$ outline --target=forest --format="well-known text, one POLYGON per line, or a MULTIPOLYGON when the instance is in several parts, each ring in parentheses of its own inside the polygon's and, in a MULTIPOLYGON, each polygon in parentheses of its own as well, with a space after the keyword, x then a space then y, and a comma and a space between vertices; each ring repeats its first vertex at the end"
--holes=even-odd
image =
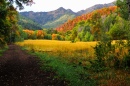
MULTIPOLYGON (((2 0, 0 3, 0 59, 4 52, 8 51, 8 46, 13 44, 18 46, 29 54, 37 57, 40 61, 40 69, 48 72, 53 71, 57 74, 52 78, 56 80, 60 80, 65 86, 129 86, 130 82, 130 72, 129 74, 130 68, 130 4, 129 0, 117 0, 114 2, 115 6, 104 7, 100 9, 97 9, 91 12, 75 17, 68 20, 64 23, 54 28, 42 28, 42 25, 36 23, 31 20, 21 16, 13 5, 12 3, 16 1, 16 4, 19 9, 24 9, 23 4, 29 5, 33 5, 34 2, 29 0, 2 0)), ((54 82, 54 86, 58 86, 56 84, 54 82)), ((47 86, 49 85, 44 85, 47 86)))

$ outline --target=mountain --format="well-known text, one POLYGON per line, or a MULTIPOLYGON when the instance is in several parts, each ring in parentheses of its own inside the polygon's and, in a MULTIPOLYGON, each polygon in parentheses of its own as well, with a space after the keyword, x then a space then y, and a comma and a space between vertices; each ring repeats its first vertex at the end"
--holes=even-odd
MULTIPOLYGON (((87 10, 82 10, 76 13, 69 9, 65 9, 62 7, 61 7, 56 10, 48 12, 35 12, 31 11, 27 12, 20 12, 19 14, 22 16, 32 20, 32 21, 38 23, 36 24, 40 24, 37 26, 41 26, 41 28, 55 28, 68 21, 69 20, 70 20, 76 17, 77 16, 88 13, 101 8, 106 7, 113 6, 114 4, 112 3, 108 3, 110 4, 98 4, 86 9, 87 10)), ((20 22, 24 22, 22 21, 20 20, 20 22)))
POLYGON ((55 28, 60 25, 66 22, 67 20, 72 19, 76 16, 74 15, 70 15, 66 14, 53 21, 48 22, 42 26, 45 28, 53 28, 54 27, 55 28))
POLYGON ((105 7, 114 6, 114 2, 106 4, 97 4, 93 6, 86 9, 87 10, 82 10, 78 12, 77 13, 77 17, 79 15, 86 14, 95 10, 100 9, 105 7))
POLYGON ((27 12, 20 12, 20 16, 21 15, 30 19, 31 19, 41 25, 42 25, 43 28, 54 28, 59 25, 64 23, 65 22, 69 19, 71 19, 75 17, 75 14, 72 10, 68 9, 67 10, 62 7, 61 7, 58 9, 53 11, 47 12, 35 12, 31 11, 27 12))
POLYGON ((42 26, 39 24, 35 22, 28 18, 21 15, 19 15, 19 19, 18 24, 20 25, 25 29, 38 30, 42 29, 42 26))

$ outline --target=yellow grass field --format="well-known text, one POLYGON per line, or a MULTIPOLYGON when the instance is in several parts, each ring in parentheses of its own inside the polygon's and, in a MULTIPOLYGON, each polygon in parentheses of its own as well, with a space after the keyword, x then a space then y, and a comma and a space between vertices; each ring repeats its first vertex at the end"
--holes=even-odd
MULTIPOLYGON (((94 57, 94 51, 93 47, 98 43, 96 42, 80 42, 72 43, 69 41, 65 41, 49 40, 26 40, 23 42, 17 42, 16 44, 27 48, 27 49, 32 51, 35 52, 35 51, 38 52, 47 53, 51 55, 57 56, 58 58, 62 58, 66 60, 70 63, 78 64, 79 66, 79 63, 81 63, 80 65, 85 66, 83 67, 88 67, 88 69, 91 65, 91 63, 87 60, 92 59, 90 60, 94 59, 95 55, 94 57)), ((130 79, 130 74, 127 74, 129 73, 123 70, 111 69, 106 71, 95 73, 96 72, 92 73, 91 71, 92 76, 93 74, 92 78, 93 78, 99 82, 100 86, 119 86, 120 84, 124 86, 128 86, 124 84, 130 83, 127 79, 127 78, 130 79)), ((117 48, 115 51, 115 54, 119 52, 117 48)), ((113 41, 113 44, 115 44, 115 41, 113 41)), ((122 56, 121 54, 120 56, 122 56)))
POLYGON ((89 56, 91 56, 91 58, 94 54, 93 48, 96 44, 98 42, 80 42, 72 43, 69 41, 65 41, 49 40, 26 40, 23 42, 18 42, 15 44, 28 48, 26 49, 40 52, 46 52, 53 55, 59 56, 63 58, 63 57, 67 58, 72 57, 76 57, 80 58, 81 57, 85 58, 89 56))

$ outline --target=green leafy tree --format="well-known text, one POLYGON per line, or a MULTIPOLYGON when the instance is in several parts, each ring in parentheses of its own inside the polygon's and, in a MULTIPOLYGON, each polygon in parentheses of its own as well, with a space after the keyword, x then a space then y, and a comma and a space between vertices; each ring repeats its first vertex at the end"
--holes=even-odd
POLYGON ((32 5, 34 3, 33 0, 8 0, 8 1, 11 5, 15 2, 17 6, 20 10, 24 9, 24 6, 22 5, 32 5))
POLYGON ((115 18, 116 20, 117 15, 115 13, 113 14, 108 15, 105 19, 104 24, 105 31, 109 31, 112 24, 113 25, 114 25, 116 21, 115 18))
POLYGON ((85 37, 88 31, 89 33, 90 31, 90 26, 84 22, 80 22, 78 26, 76 26, 76 29, 78 29, 78 33, 77 38, 78 41, 87 41, 87 39, 85 37))
POLYGON ((65 40, 70 41, 71 39, 71 35, 72 31, 67 31, 65 34, 65 40))
POLYGON ((90 35, 90 37, 89 41, 94 41, 94 36, 92 35, 90 35))
POLYGON ((91 36, 90 32, 86 32, 85 39, 83 40, 88 41, 90 41, 90 36, 91 36))
POLYGON ((23 4, 30 5, 31 5, 33 1, 31 0, 0 0, 0 25, 1 23, 0 28, 0 45, 3 45, 7 43, 11 39, 15 36, 15 31, 16 33, 15 29, 17 28, 17 23, 16 25, 17 21, 17 12, 15 8, 13 6, 13 2, 15 2, 18 8, 19 6, 19 9, 22 9, 23 8, 23 4))
POLYGON ((18 26, 18 29, 17 34, 18 34, 15 38, 16 43, 18 41, 24 41, 24 39, 27 39, 27 34, 24 32, 22 27, 20 26, 18 26))
POLYGON ((10 23, 7 19, 8 13, 7 8, 7 4, 5 0, 1 0, 0 3, 0 25, 1 23, 0 28, 0 44, 1 46, 0 47, 4 45, 5 43, 6 45, 6 41, 8 38, 10 30, 10 23))
POLYGON ((52 35, 50 34, 45 34, 44 39, 52 40, 50 39, 52 39, 52 35))
POLYGON ((76 39, 78 34, 76 29, 74 29, 73 31, 72 29, 71 40, 73 42, 75 42, 75 37, 76 39))
POLYGON ((118 16, 116 19, 116 23, 115 24, 111 26, 109 33, 111 35, 112 39, 116 40, 114 39, 118 40, 117 39, 119 40, 120 39, 126 39, 127 35, 126 37, 128 26, 127 21, 123 20, 122 18, 118 16))
POLYGON ((129 16, 129 12, 127 2, 127 0, 117 0, 116 3, 116 4, 118 8, 118 12, 120 16, 126 20, 128 20, 129 16))

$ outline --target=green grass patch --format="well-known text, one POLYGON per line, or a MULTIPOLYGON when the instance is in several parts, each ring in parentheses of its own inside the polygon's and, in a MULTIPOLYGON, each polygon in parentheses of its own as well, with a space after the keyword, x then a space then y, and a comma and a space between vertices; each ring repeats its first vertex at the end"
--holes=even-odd
POLYGON ((82 66, 77 65, 68 63, 68 62, 62 59, 60 59, 57 57, 52 56, 45 53, 38 53, 38 52, 34 54, 39 57, 42 62, 44 62, 44 64, 41 68, 44 70, 46 70, 46 71, 51 69, 55 71, 57 71, 55 72, 59 75, 55 77, 57 78, 59 77, 64 79, 70 82, 70 84, 68 85, 73 86, 96 86, 96 84, 95 80, 91 79, 91 74, 87 72, 87 70, 82 66))
POLYGON ((3 52, 5 52, 8 48, 8 46, 3 47, 5 48, 0 48, 0 56, 4 55, 3 54, 3 52))
MULTIPOLYGON (((69 82, 69 86, 99 86, 97 85, 104 86, 123 86, 129 86, 130 82, 129 80, 130 78, 129 70, 125 70, 121 68, 107 67, 103 66, 102 68, 101 64, 98 64, 100 63, 95 61, 97 60, 90 59, 90 61, 86 59, 82 58, 83 59, 76 58, 78 57, 69 58, 70 56, 69 57, 68 55, 68 59, 62 57, 62 52, 60 56, 53 56, 53 54, 47 54, 47 52, 35 52, 37 51, 33 50, 34 49, 30 50, 31 54, 35 55, 35 56, 39 57, 40 61, 41 69, 48 72, 48 71, 52 71, 57 73, 56 74, 55 78, 59 80, 63 80, 62 79, 68 82, 67 85, 69 82), (82 62, 83 61, 88 62, 87 65, 83 65, 82 62), (76 61, 76 62, 74 61, 75 59, 76 61)), ((23 49, 27 50, 25 49, 28 49, 24 47, 23 49)))

